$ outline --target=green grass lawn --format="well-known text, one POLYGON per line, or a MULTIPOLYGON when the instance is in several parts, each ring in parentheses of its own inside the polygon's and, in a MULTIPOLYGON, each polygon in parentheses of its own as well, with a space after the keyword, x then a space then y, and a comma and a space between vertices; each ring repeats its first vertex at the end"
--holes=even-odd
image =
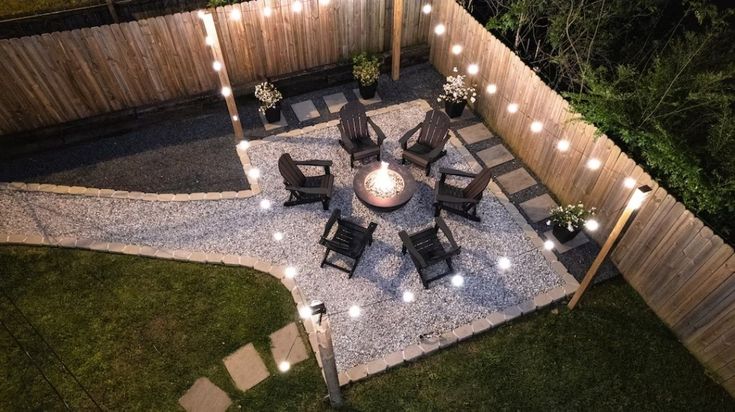
POLYGON ((41 13, 57 11, 99 4, 103 4, 105 0, 2 0, 0 3, 0 19, 10 18, 41 13))
MULTIPOLYGON (((269 355, 267 335, 298 317, 289 294, 270 276, 243 269, 50 248, 0 247, 0 285, 72 372, 66 372, 33 330, 21 319, 9 299, 0 294, 0 375, 0 410, 32 409, 55 410, 63 407, 53 389, 58 390, 75 410, 94 407, 82 387, 107 410, 177 410, 177 399, 199 376, 207 376, 235 400, 234 410, 324 410, 326 391, 313 356, 287 373, 279 374, 269 355), (221 359, 246 342, 254 342, 273 375, 247 393, 239 393, 231 383, 221 359), (18 342, 35 357, 32 362, 18 347, 18 342), (46 373, 53 387, 37 371, 34 362, 46 373)), ((577 311, 569 313, 564 306, 539 312, 424 359, 346 388, 347 410, 466 410, 489 409, 534 410, 735 410, 734 400, 708 377, 702 367, 671 334, 624 281, 614 280, 592 288, 577 311)))

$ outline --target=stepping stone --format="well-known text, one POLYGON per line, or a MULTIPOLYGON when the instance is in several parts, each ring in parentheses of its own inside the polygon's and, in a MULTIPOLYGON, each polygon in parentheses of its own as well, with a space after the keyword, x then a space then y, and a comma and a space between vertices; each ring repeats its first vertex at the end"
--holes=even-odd
POLYGON ((192 412, 225 412, 231 404, 231 400, 225 392, 210 381, 209 379, 203 377, 196 380, 192 386, 178 401, 181 406, 187 411, 192 412))
POLYGON ((547 194, 543 194, 543 195, 533 198, 519 205, 527 215, 529 220, 535 223, 547 218, 550 216, 549 210, 557 206, 557 205, 551 197, 547 194))
POLYGON ((376 93, 374 97, 370 99, 363 99, 360 94, 359 89, 360 88, 356 88, 352 90, 354 91, 353 92, 358 98, 361 103, 366 106, 372 104, 378 103, 382 101, 381 97, 380 96, 376 91, 376 93))
POLYGON ((505 189, 507 193, 512 194, 516 193, 529 187, 533 186, 537 183, 531 175, 523 168, 520 168, 500 176, 497 179, 501 186, 505 189))
POLYGON ((283 116, 283 112, 281 112, 281 116, 279 121, 275 123, 269 123, 265 118, 264 114, 259 112, 259 116, 263 124, 266 131, 268 131, 276 129, 287 126, 287 122, 284 115, 283 116))
POLYGON ((466 144, 473 144, 490 138, 494 135, 481 123, 477 123, 477 124, 463 128, 458 130, 458 132, 466 144))
POLYGON ((501 144, 483 150, 477 153, 477 154, 487 167, 491 168, 499 165, 505 163, 514 159, 514 156, 501 144))
POLYGON ((223 359, 225 366, 238 389, 245 391, 251 388, 268 377, 269 373, 263 361, 254 347, 252 343, 240 348, 235 352, 223 359))
MULTIPOLYGON (((472 120, 476 121, 478 119, 470 109, 466 107, 463 112, 461 116, 454 118, 450 118, 450 122, 455 123, 453 122, 466 121, 472 120)), ((441 109, 442 112, 446 113, 445 109, 441 109)))
POLYGON ((302 122, 312 119, 320 117, 320 114, 311 100, 305 101, 293 104, 291 106, 299 121, 302 122))
POLYGON ((271 350, 274 360, 277 365, 284 361, 288 361, 292 366, 304 360, 308 359, 308 353, 295 323, 291 323, 270 335, 271 345, 271 350))
POLYGON ((585 244, 590 240, 583 231, 581 232, 571 240, 563 244, 557 240, 552 231, 550 230, 544 233, 545 238, 554 242, 556 251, 557 251, 561 254, 565 253, 568 251, 585 244))
POLYGON ((343 93, 339 92, 339 93, 332 94, 322 97, 326 104, 330 113, 335 113, 339 111, 347 102, 347 101, 343 93))

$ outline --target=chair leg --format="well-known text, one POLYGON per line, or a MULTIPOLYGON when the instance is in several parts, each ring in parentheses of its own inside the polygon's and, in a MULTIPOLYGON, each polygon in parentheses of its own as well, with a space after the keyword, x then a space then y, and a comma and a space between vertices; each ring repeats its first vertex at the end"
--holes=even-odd
POLYGON ((428 283, 427 283, 421 269, 416 268, 419 275, 422 285, 424 289, 428 289, 429 287, 428 283))
POLYGON ((447 257, 446 262, 450 272, 454 272, 453 264, 452 263, 452 259, 447 257))
POLYGON ((329 249, 326 249, 323 259, 320 265, 321 268, 323 268, 326 261, 330 251, 329 249))
POLYGON ((350 166, 352 170, 354 167, 354 156, 352 155, 350 155, 350 166))
POLYGON ((430 164, 426 166, 426 176, 429 176, 431 171, 431 164, 430 164))
POLYGON ((354 261, 353 265, 348 275, 348 279, 351 279, 355 271, 360 259, 359 255, 354 261))
POLYGON ((402 253, 404 256, 407 252, 407 250, 406 246, 402 246, 402 253))
POLYGON ((434 216, 436 217, 440 216, 441 210, 441 206, 439 204, 435 204, 435 211, 434 216))
POLYGON ((402 158, 401 160, 401 164, 404 164, 405 166, 406 162, 405 158, 402 158))
POLYGON ((322 200, 323 211, 324 210, 326 211, 329 210, 330 199, 328 198, 326 198, 322 200))

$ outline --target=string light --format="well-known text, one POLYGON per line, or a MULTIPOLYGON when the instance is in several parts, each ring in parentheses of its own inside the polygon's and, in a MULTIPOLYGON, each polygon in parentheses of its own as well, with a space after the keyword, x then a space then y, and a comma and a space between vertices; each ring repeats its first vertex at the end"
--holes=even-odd
POLYGON ((296 277, 297 273, 297 272, 296 268, 292 266, 289 266, 285 268, 284 273, 285 277, 289 279, 292 279, 296 277))
POLYGON ((555 245, 553 241, 550 240, 546 240, 544 243, 544 248, 549 251, 554 249, 555 245))
POLYGON ((432 8, 431 4, 426 4, 422 7, 422 11, 424 14, 428 14, 431 13, 432 9, 432 8))
POLYGON ((232 7, 234 8, 230 11, 230 19, 234 21, 238 21, 241 19, 242 15, 240 9, 236 7, 232 7))
POLYGON ((200 19, 204 19, 204 18, 206 14, 207 13, 203 10, 199 10, 197 13, 198 18, 200 19))
POLYGON ((290 369, 291 365, 288 361, 283 361, 279 363, 278 367, 280 372, 286 372, 290 369))
POLYGON ((283 240, 284 236, 285 235, 281 232, 275 232, 273 235, 274 240, 279 241, 283 240))
POLYGON ((470 64, 467 70, 469 75, 475 75, 479 73, 479 66, 476 64, 470 64))
POLYGON ((292 11, 296 13, 300 13, 303 9, 303 4, 300 2, 302 1, 295 1, 291 6, 292 11))
POLYGON ((232 118, 233 121, 239 121, 239 117, 237 115, 233 115, 232 118))
POLYGON ((519 108, 518 104, 514 103, 511 103, 507 105, 507 111, 512 114, 517 113, 519 109, 519 108))
POLYGON ((348 313, 350 317, 355 318, 359 317, 361 314, 361 309, 359 306, 355 305, 354 305, 349 308, 348 313))
POLYGON ((213 69, 218 72, 221 71, 222 67, 222 63, 218 61, 214 61, 212 65, 213 69))
POLYGON ((266 199, 262 199, 259 204, 261 208, 262 209, 266 210, 271 208, 271 204, 270 200, 266 199))
POLYGON ((585 227, 586 228, 591 231, 596 231, 599 227, 599 223, 594 219, 590 219, 586 221, 584 225, 585 227))
POLYGON ((300 318, 305 320, 310 318, 312 315, 312 311, 310 307, 306 306, 300 306, 298 310, 300 318))
POLYGON ((221 88, 221 94, 225 97, 229 97, 232 93, 231 87, 225 86, 221 88))
POLYGON ((205 44, 210 47, 214 45, 214 38, 210 36, 206 36, 205 39, 205 44))
POLYGON ((409 291, 405 291, 402 296, 403 301, 407 303, 409 303, 415 301, 415 296, 413 292, 409 291))
POLYGON ((637 183, 635 179, 631 177, 626 177, 623 183, 626 188, 631 188, 629 189, 635 188, 636 184, 637 183))
POLYGON ((261 174, 260 170, 257 168, 252 168, 248 170, 247 175, 249 178, 254 180, 259 178, 261 174))
POLYGON ((319 0, 319 4, 325 6, 329 4, 330 2, 330 0, 319 0))
POLYGON ((237 148, 241 150, 247 150, 250 146, 249 142, 246 140, 242 140, 242 141, 238 143, 237 148))
POLYGON ((592 170, 596 170, 600 168, 602 164, 600 160, 596 158, 591 158, 593 159, 589 159, 587 163, 587 167, 592 170))
POLYGON ((457 44, 456 44, 452 46, 451 51, 453 54, 458 55, 462 52, 463 48, 461 45, 457 44))
POLYGON ((434 29, 435 34, 439 35, 443 35, 446 31, 446 29, 445 25, 441 24, 437 24, 434 29))
POLYGON ((460 274, 456 274, 452 276, 451 281, 452 286, 456 287, 460 287, 464 285, 464 277, 460 274))
POLYGON ((534 133, 538 133, 542 131, 543 129, 543 124, 539 121, 533 121, 530 126, 530 130, 534 133))
POLYGON ((570 147, 570 143, 569 141, 565 139, 562 139, 558 141, 557 145, 557 149, 562 152, 564 152, 568 151, 570 147))
POLYGON ((487 93, 491 94, 495 94, 497 91, 497 85, 495 84, 489 84, 486 89, 487 93))
POLYGON ((510 268, 511 266, 511 262, 509 258, 507 257, 502 257, 498 259, 498 267, 502 270, 506 270, 510 268))
POLYGON ((272 8, 268 6, 265 6, 263 9, 263 15, 266 17, 270 17, 272 14, 272 8))

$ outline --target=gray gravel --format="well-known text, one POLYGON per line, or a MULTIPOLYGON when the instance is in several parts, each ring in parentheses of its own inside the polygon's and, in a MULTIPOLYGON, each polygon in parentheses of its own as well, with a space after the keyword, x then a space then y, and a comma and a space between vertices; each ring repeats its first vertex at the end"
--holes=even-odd
MULTIPOLYGON (((452 286, 448 277, 432 284, 430 290, 423 289, 410 259, 401 255, 398 230, 414 231, 431 225, 433 216, 431 207, 433 178, 426 178, 420 168, 411 169, 420 187, 413 199, 402 209, 388 214, 375 214, 354 197, 348 156, 337 145, 338 128, 332 127, 294 138, 275 137, 273 141, 255 145, 248 150, 252 163, 261 169, 261 194, 251 199, 193 202, 151 202, 22 192, 0 191, 0 231, 14 233, 41 233, 48 236, 66 236, 184 250, 250 255, 275 263, 292 265, 298 268, 297 282, 307 298, 324 300, 331 315, 338 368, 344 370, 418 342, 419 334, 447 331, 561 285, 562 281, 499 202, 488 191, 479 209, 483 221, 479 224, 451 215, 445 217, 462 249, 454 267, 465 276, 465 285, 459 288, 452 286), (370 220, 378 223, 374 244, 366 252, 353 278, 349 281, 346 274, 331 268, 319 269, 324 249, 316 243, 330 212, 323 211, 320 204, 283 208, 282 203, 287 196, 276 166, 278 156, 287 151, 296 159, 332 159, 336 192, 331 209, 340 208, 344 216, 366 225, 370 220), (497 259, 502 256, 510 257, 513 266, 506 272, 496 268, 497 259), (352 304, 362 307, 362 316, 353 319, 346 314, 352 304), (403 291, 413 291, 416 302, 403 303, 403 291), (264 210, 257 205, 265 197, 273 202, 272 209, 264 210), (284 239, 277 243, 272 236, 277 230, 284 233, 284 239)), ((411 107, 373 117, 388 137, 383 149, 384 159, 398 159, 401 154, 396 141, 406 129, 423 119, 423 109, 411 107)), ((461 155, 448 145, 448 154, 433 169, 435 175, 440 166, 469 169, 461 155)))

